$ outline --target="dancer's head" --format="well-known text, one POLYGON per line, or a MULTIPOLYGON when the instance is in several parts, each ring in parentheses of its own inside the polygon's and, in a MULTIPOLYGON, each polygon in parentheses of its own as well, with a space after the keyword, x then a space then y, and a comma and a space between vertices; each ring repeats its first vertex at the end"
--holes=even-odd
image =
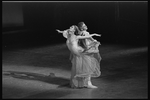
POLYGON ((73 33, 75 34, 73 35, 79 35, 79 30, 77 26, 76 25, 72 25, 70 28, 70 32, 73 33))
POLYGON ((69 30, 69 31, 74 33, 75 31, 75 25, 72 25, 69 30))
POLYGON ((79 22, 78 25, 80 31, 83 31, 88 29, 84 22, 79 22))

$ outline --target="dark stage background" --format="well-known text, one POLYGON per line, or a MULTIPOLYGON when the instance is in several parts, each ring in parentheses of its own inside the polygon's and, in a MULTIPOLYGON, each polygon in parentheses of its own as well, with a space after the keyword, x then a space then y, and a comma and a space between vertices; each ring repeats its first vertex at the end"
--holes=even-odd
POLYGON ((138 99, 143 99, 148 98, 148 24, 148 2, 138 2, 134 1, 130 2, 118 2, 114 1, 100 2, 32 2, 21 2, 2 2, 2 73, 2 89, 2 96, 4 99, 33 98, 49 99, 72 98, 98 98, 107 99, 114 98, 127 99, 131 98, 138 99), (93 37, 103 44, 99 46, 100 54, 102 58, 100 65, 101 77, 92 78, 93 85, 98 86, 98 89, 71 89, 69 84, 70 80, 72 62, 69 60, 70 52, 66 45, 66 39, 56 31, 56 29, 63 30, 68 29, 71 25, 75 24, 77 25, 81 20, 88 26, 88 30, 91 34, 96 33, 102 34, 102 37, 93 37))
POLYGON ((133 45, 139 46, 148 45, 148 2, 138 2, 135 1, 131 2, 2 2, 2 40, 4 48, 15 47, 14 45, 22 46, 22 47, 29 46, 33 47, 38 46, 47 45, 57 43, 65 43, 66 39, 62 35, 57 33, 56 29, 64 30, 69 28, 71 25, 76 24, 81 21, 85 22, 88 27, 88 31, 92 34, 93 33, 99 33, 103 35, 100 38, 94 37, 103 44, 104 43, 109 43, 133 45))

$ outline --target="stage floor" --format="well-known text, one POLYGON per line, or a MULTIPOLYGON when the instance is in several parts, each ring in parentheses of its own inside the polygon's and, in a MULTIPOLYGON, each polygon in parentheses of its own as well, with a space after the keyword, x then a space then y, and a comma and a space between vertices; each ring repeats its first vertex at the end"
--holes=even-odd
POLYGON ((69 87, 69 82, 71 67, 71 63, 69 60, 69 51, 65 44, 58 44, 56 45, 50 45, 39 47, 31 48, 26 48, 14 49, 7 51, 2 51, 2 99, 11 98, 23 98, 30 99, 28 98, 45 99, 49 99, 53 98, 58 99, 63 98, 61 99, 68 98, 97 98, 102 99, 102 98, 106 99, 108 98, 113 99, 117 98, 128 99, 148 99, 148 47, 144 46, 145 47, 134 47, 126 45, 107 44, 103 44, 99 47, 101 56, 102 58, 100 66, 101 66, 101 76, 97 78, 91 78, 94 85, 99 87, 96 89, 86 89, 88 88, 80 89, 73 89, 69 87))

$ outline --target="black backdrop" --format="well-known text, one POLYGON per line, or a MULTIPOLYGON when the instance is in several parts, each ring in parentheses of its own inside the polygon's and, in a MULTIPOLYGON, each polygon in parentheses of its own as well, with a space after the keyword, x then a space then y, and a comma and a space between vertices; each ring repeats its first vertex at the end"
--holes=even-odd
MULTIPOLYGON (((65 39, 59 34, 55 31, 57 29, 64 30, 70 27, 71 25, 76 24, 81 21, 84 21, 88 27, 88 31, 91 33, 98 33, 103 34, 101 38, 94 37, 104 43, 119 43, 117 44, 123 43, 128 44, 143 45, 147 45, 148 37, 148 2, 136 2, 132 1, 134 2, 18 2, 13 3, 11 2, 5 2, 6 3, 19 5, 21 7, 15 8, 19 10, 20 8, 18 16, 23 17, 21 22, 23 23, 19 26, 16 26, 12 24, 12 26, 7 26, 4 22, 2 23, 3 27, 3 37, 5 37, 3 43, 5 42, 16 41, 23 41, 23 39, 28 39, 28 40, 43 42, 47 42, 55 38, 54 43, 57 39, 57 41, 64 42, 65 39), (13 30, 19 30, 17 29, 31 30, 26 32, 21 32, 10 34, 5 35, 6 31, 8 33, 12 31, 13 30)), ((15 20, 10 15, 10 17, 5 13, 10 13, 15 9, 12 9, 12 11, 3 10, 3 14, 5 14, 5 16, 3 16, 3 21, 5 17, 6 17, 11 20, 15 20)), ((3 3, 2 5, 4 5, 4 2, 3 3)), ((4 8, 7 9, 7 7, 4 8)))

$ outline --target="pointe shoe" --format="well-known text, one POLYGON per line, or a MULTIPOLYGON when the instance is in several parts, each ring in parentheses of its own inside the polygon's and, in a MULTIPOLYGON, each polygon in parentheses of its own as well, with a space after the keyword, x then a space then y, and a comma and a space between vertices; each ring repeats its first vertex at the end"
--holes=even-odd
POLYGON ((88 85, 87 88, 92 88, 90 89, 97 88, 99 87, 92 85, 88 85))
POLYGON ((96 86, 92 85, 91 81, 88 81, 87 89, 88 88, 99 88, 96 86))

